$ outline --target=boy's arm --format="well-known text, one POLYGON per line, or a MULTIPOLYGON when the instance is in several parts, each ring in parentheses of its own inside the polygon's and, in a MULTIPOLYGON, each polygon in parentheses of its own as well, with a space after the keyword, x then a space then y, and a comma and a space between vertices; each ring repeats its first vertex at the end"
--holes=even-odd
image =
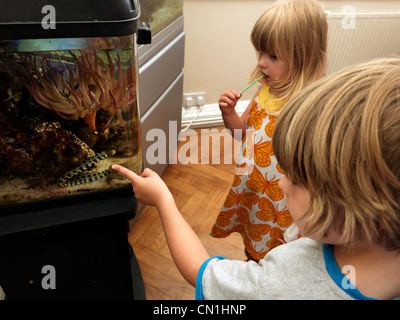
POLYGON ((202 264, 210 257, 203 245, 198 237, 179 212, 173 200, 172 201, 161 206, 157 206, 160 216, 165 234, 169 249, 174 261, 182 275, 191 286, 195 286, 198 272, 202 264))
POLYGON ((119 165, 113 165, 113 169, 121 173, 127 178, 131 180, 136 198, 144 204, 156 206, 160 216, 168 246, 172 257, 177 267, 187 282, 194 286, 196 285, 196 280, 198 272, 202 264, 210 257, 198 237, 179 212, 172 195, 163 181, 156 173, 149 169, 145 169, 140 177, 135 173, 119 165))

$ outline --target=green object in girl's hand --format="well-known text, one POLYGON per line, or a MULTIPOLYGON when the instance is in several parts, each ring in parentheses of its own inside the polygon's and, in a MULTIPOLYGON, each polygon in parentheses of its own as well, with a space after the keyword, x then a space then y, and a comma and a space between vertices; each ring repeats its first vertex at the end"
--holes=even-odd
POLYGON ((264 77, 265 77, 264 73, 263 75, 250 84, 238 93, 241 95, 242 94, 252 86, 264 77))

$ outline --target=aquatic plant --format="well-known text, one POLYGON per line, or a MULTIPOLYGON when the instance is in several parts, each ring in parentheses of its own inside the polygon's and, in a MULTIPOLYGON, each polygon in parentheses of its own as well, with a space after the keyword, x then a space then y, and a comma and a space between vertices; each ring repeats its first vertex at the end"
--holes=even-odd
POLYGON ((56 112, 61 118, 73 120, 82 118, 89 127, 96 131, 95 120, 97 110, 101 108, 108 111, 110 115, 105 127, 109 125, 115 113, 117 116, 120 124, 124 125, 121 110, 129 107, 136 100, 135 79, 134 69, 130 64, 125 72, 122 67, 119 55, 117 57, 114 64, 109 53, 105 51, 107 63, 99 57, 96 50, 85 49, 87 50, 79 50, 79 56, 70 51, 75 63, 70 63, 63 61, 56 51, 51 54, 57 58, 55 59, 48 54, 39 57, 28 53, 23 60, 23 65, 26 81, 22 81, 36 101, 41 105, 56 112))

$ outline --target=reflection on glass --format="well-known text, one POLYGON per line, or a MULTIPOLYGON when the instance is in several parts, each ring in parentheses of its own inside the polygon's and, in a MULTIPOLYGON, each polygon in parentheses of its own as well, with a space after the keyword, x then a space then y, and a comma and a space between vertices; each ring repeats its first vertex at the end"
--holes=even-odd
POLYGON ((145 0, 140 2, 141 8, 141 20, 150 24, 152 28, 152 34, 155 35, 169 24, 179 17, 183 12, 183 0, 145 0))

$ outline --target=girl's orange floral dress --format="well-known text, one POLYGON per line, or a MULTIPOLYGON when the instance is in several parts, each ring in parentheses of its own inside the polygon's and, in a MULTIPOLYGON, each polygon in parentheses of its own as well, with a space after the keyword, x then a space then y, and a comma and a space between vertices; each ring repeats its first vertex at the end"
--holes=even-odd
POLYGON ((285 196, 278 185, 279 179, 283 176, 272 150, 272 132, 277 118, 267 114, 266 109, 272 110, 278 106, 277 98, 269 94, 269 86, 264 86, 252 102, 252 106, 247 121, 246 135, 244 136, 241 151, 241 159, 235 175, 233 183, 221 210, 210 233, 213 237, 223 238, 234 232, 239 232, 242 236, 246 250, 254 259, 261 260, 267 252, 276 246, 282 244, 283 234, 287 227, 291 225, 292 219, 286 207, 285 196))

